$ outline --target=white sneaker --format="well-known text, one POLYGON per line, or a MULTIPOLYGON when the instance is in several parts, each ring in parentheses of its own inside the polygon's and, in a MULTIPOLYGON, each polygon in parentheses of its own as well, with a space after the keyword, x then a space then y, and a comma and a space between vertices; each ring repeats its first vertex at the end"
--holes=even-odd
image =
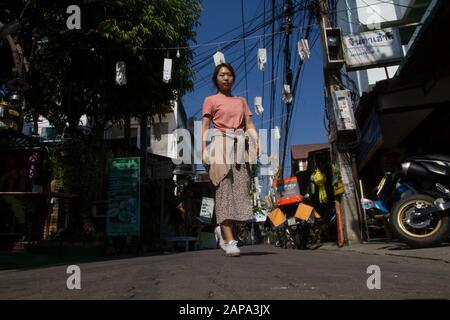
POLYGON ((217 242, 219 243, 219 247, 223 250, 225 251, 225 240, 224 240, 222 235, 221 228, 220 226, 217 226, 214 231, 215 235, 216 241, 217 242))
POLYGON ((232 257, 239 257, 240 255, 240 251, 238 247, 237 246, 238 242, 235 240, 231 240, 233 241, 225 242, 224 248, 226 257, 227 256, 232 257))

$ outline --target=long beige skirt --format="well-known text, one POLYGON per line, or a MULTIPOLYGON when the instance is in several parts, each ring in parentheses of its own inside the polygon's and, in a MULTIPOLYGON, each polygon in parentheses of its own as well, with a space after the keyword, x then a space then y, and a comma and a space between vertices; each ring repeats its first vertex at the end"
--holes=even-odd
POLYGON ((243 164, 233 164, 228 174, 220 183, 216 188, 215 199, 215 209, 217 224, 221 224, 224 220, 245 221, 253 219, 254 217, 251 198, 249 194, 251 181, 247 165, 243 164))

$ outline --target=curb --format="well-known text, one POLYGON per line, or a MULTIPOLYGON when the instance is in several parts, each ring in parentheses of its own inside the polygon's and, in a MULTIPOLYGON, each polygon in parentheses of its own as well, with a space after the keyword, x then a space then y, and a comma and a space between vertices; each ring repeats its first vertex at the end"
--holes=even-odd
MULTIPOLYGON (((366 249, 362 248, 352 248, 350 244, 350 246, 345 246, 341 248, 335 246, 329 247, 331 246, 322 246, 319 250, 335 251, 339 251, 356 252, 361 254, 376 255, 393 256, 397 257, 410 258, 419 259, 423 260, 438 261, 446 263, 450 263, 450 259, 445 258, 433 257, 426 256, 414 254, 408 255, 409 254, 396 253, 386 252, 386 249, 378 250, 374 250, 368 246, 366 249)), ((426 250, 425 248, 420 250, 426 250)))

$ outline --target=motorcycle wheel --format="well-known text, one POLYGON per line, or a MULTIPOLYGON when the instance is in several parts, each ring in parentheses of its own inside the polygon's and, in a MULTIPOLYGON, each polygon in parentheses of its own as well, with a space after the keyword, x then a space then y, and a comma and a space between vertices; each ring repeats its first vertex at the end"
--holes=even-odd
POLYGON ((294 236, 294 242, 296 249, 302 249, 302 241, 301 236, 298 230, 297 230, 294 236))
POLYGON ((433 206, 434 198, 423 194, 416 194, 405 198, 396 204, 392 210, 391 214, 390 221, 396 234, 400 240, 406 243, 410 246, 416 248, 430 247, 438 245, 444 241, 447 237, 450 225, 449 224, 449 216, 444 216, 440 218, 431 218, 425 221, 414 221, 409 218, 415 208, 421 208, 433 206))

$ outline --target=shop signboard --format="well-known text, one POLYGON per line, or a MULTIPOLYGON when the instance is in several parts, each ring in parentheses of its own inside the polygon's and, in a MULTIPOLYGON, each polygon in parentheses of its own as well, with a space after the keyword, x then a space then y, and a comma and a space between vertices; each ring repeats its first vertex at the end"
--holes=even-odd
POLYGON ((107 223, 107 234, 113 236, 139 236, 140 232, 140 157, 129 157, 127 158, 117 158, 109 160, 109 177, 108 200, 107 223))
POLYGON ((214 200, 213 198, 203 197, 202 199, 202 203, 201 207, 200 216, 205 218, 212 219, 214 207, 214 200))
POLYGON ((346 65, 346 70, 351 71, 370 68, 387 66, 400 62, 403 57, 403 53, 398 29, 394 28, 388 28, 384 29, 353 34, 343 35, 343 46, 346 65))

